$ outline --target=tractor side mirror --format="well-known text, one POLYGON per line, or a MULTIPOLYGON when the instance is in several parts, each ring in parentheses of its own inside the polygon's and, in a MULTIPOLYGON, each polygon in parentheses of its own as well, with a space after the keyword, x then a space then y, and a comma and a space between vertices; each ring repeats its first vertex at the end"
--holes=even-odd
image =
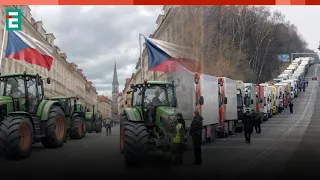
POLYGON ((253 100, 251 98, 251 104, 254 104, 253 100))
POLYGON ((204 104, 204 97, 202 96, 200 96, 199 100, 199 104, 202 105, 204 104))
POLYGON ((177 106, 177 99, 174 97, 172 101, 172 106, 175 107, 177 106))
POLYGON ((225 97, 224 100, 224 104, 227 104, 227 97, 225 97))
POLYGON ((49 76, 47 79, 47 84, 50 84, 51 82, 51 80, 49 76))

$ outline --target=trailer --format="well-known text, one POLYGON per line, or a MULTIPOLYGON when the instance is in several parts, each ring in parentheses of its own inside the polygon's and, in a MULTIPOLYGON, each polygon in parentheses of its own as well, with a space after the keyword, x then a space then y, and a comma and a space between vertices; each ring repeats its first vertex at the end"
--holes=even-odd
POLYGON ((293 70, 291 69, 287 69, 283 71, 283 73, 288 74, 290 77, 293 73, 293 70))
POLYGON ((225 96, 228 100, 228 102, 226 105, 225 115, 225 119, 224 119, 228 124, 228 130, 230 135, 235 134, 235 128, 238 120, 237 107, 237 83, 236 81, 226 77, 220 77, 219 76, 218 81, 223 83, 224 88, 225 92, 225 96))
POLYGON ((244 83, 240 80, 236 80, 237 94, 237 109, 238 123, 236 125, 236 132, 242 132, 243 126, 242 122, 244 113, 244 103, 245 91, 245 87, 244 83))
POLYGON ((261 84, 260 85, 260 86, 264 87, 264 119, 265 121, 272 117, 273 113, 272 102, 272 89, 268 83, 263 83, 261 84))
POLYGON ((280 91, 278 86, 273 85, 271 86, 272 94, 272 106, 273 114, 275 115, 279 113, 278 109, 279 105, 279 95, 280 97, 279 93, 280 91))
POLYGON ((256 88, 255 84, 251 83, 245 83, 245 95, 244 102, 245 110, 246 112, 244 113, 248 113, 252 115, 253 114, 255 114, 256 110, 255 112, 256 106, 256 88))

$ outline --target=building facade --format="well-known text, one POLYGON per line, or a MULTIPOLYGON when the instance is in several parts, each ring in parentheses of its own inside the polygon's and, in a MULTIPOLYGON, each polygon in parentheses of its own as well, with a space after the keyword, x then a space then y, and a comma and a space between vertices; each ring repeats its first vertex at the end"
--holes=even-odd
MULTIPOLYGON (((50 77, 52 82, 49 84, 44 83, 45 95, 48 97, 64 95, 66 96, 77 95, 80 99, 79 101, 84 104, 87 108, 92 109, 93 105, 97 104, 97 92, 95 88, 92 83, 86 79, 82 72, 82 69, 79 69, 75 63, 69 63, 67 60, 67 54, 61 51, 59 47, 55 45, 54 41, 56 39, 53 33, 47 33, 43 26, 42 21, 36 21, 32 18, 31 9, 27 5, 18 7, 22 10, 22 31, 31 36, 39 41, 48 45, 53 49, 53 56, 54 60, 50 71, 48 71, 44 68, 39 66, 27 63, 24 61, 20 61, 11 59, 3 58, 1 66, 1 73, 5 74, 8 73, 13 73, 26 71, 29 73, 37 73, 41 76, 45 78, 50 77)), ((4 18, 5 14, 5 10, 8 8, 15 8, 15 6, 0 6, 0 37, 1 39, 0 46, 2 46, 2 39, 5 35, 5 39, 4 51, 5 53, 6 47, 7 37, 4 30, 5 20, 4 18)))
POLYGON ((111 108, 112 102, 108 97, 103 95, 99 95, 98 98, 98 111, 101 112, 103 120, 111 120, 111 108))

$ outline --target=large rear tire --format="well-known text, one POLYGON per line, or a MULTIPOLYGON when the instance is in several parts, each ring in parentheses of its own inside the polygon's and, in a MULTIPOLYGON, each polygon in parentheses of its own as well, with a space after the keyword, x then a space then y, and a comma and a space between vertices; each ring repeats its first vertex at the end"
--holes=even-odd
POLYGON ((23 116, 6 116, 0 123, 0 149, 3 153, 6 158, 11 159, 23 159, 27 157, 31 154, 33 141, 34 141, 34 136, 33 127, 29 119, 23 116))
POLYGON ((101 133, 102 131, 102 125, 101 121, 97 121, 95 127, 95 132, 97 133, 101 133))
POLYGON ((63 146, 65 141, 66 141, 68 125, 67 124, 64 113, 61 109, 60 107, 52 107, 49 112, 49 116, 47 121, 46 122, 45 126, 46 132, 46 137, 42 138, 42 143, 45 148, 57 148, 63 146))
POLYGON ((73 120, 71 122, 69 133, 69 137, 72 139, 81 139, 83 136, 83 123, 82 119, 78 116, 75 116, 73 120))
POLYGON ((145 161, 148 153, 148 133, 147 128, 145 124, 140 122, 128 122, 128 121, 124 123, 124 150, 125 162, 127 166, 138 166, 142 165, 145 161))
POLYGON ((83 124, 83 128, 82 126, 83 130, 83 137, 81 138, 84 138, 85 137, 87 132, 87 128, 85 120, 82 118, 81 117, 83 124))
POLYGON ((86 129, 88 133, 92 133, 93 130, 92 123, 88 122, 86 122, 86 129))

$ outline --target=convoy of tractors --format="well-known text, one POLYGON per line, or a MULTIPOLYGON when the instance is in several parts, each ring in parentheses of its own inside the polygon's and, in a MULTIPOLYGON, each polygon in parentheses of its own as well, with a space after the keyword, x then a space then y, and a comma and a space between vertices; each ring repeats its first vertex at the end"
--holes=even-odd
POLYGON ((0 74, 0 81, 1 92, 0 99, 0 151, 9 159, 22 159, 28 157, 31 153, 33 144, 37 142, 41 142, 45 148, 58 148, 63 146, 68 139, 81 139, 85 137, 87 133, 95 132, 100 134, 102 127, 102 117, 100 112, 94 112, 94 107, 92 112, 86 112, 85 107, 79 103, 77 97, 69 97, 63 96, 50 98, 46 98, 43 86, 44 83, 50 84, 50 78, 43 78, 36 74, 32 74, 24 72, 13 74, 0 74))
MULTIPOLYGON (((245 83, 240 80, 235 80, 225 77, 218 77, 186 71, 172 73, 172 82, 154 81, 148 81, 146 80, 142 83, 131 85, 131 89, 127 94, 132 94, 131 107, 124 109, 123 115, 120 120, 121 124, 120 129, 120 151, 124 155, 127 166, 134 166, 141 165, 146 159, 149 151, 160 150, 165 151, 172 151, 173 145, 172 139, 175 133, 176 113, 182 113, 185 121, 187 131, 190 126, 193 117, 193 113, 195 109, 199 110, 203 118, 203 131, 202 136, 203 144, 220 137, 224 138, 228 136, 242 131, 242 119, 244 114, 256 115, 257 113, 261 113, 266 121, 287 108, 290 100, 298 96, 299 92, 298 89, 303 85, 308 68, 312 64, 313 58, 302 57, 294 59, 285 71, 276 78, 270 81, 261 84, 245 83), (154 99, 159 99, 159 101, 154 101, 154 99)), ((188 147, 192 147, 189 136, 188 141, 188 147)))

